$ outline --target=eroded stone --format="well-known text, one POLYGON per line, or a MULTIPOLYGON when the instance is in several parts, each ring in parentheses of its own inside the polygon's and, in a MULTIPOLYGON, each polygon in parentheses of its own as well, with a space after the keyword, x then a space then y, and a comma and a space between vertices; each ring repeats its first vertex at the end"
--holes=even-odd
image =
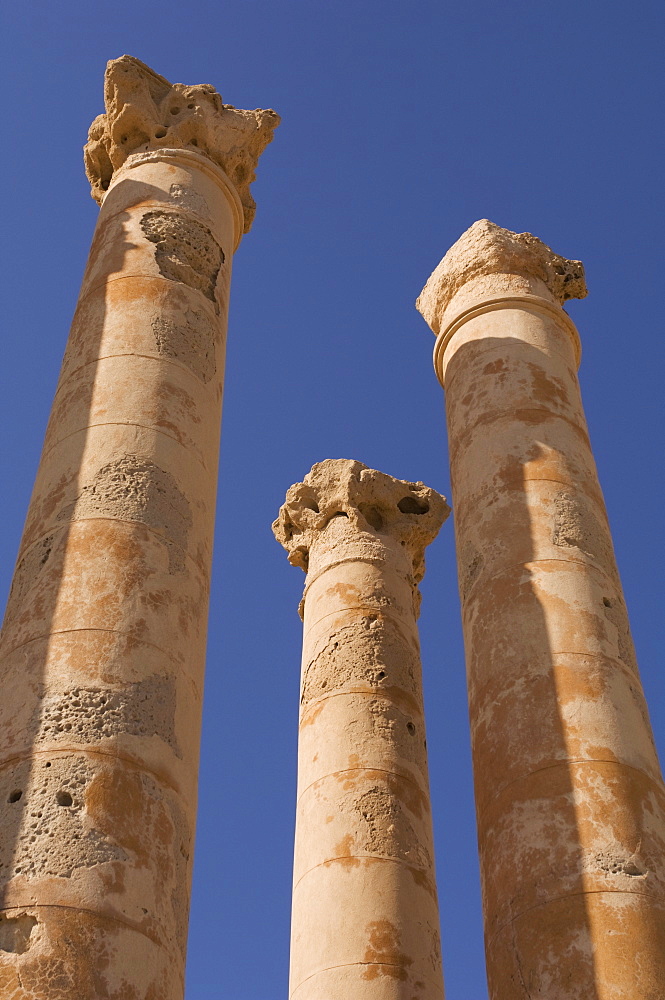
POLYGON ((256 206, 249 189, 254 178, 258 158, 272 138, 272 134, 280 119, 273 110, 243 111, 223 103, 213 86, 172 84, 136 58, 125 55, 108 63, 105 77, 104 94, 106 112, 95 119, 91 126, 85 152, 86 171, 95 200, 101 202, 114 174, 132 153, 163 149, 193 149, 204 154, 223 169, 238 191, 245 212, 245 233, 251 228, 256 206))
POLYGON ((345 968, 344 982, 363 982, 356 994, 364 996, 371 983, 393 983, 407 996, 443 997, 426 758, 420 662, 416 628, 417 586, 424 573, 424 548, 435 536, 449 511, 443 497, 421 484, 397 480, 349 460, 329 460, 315 465, 303 482, 292 487, 273 527, 291 562, 308 572, 303 602, 304 632, 291 962, 291 992, 300 1000, 318 1000, 331 985, 328 970, 345 968), (358 980, 349 979, 351 967, 356 967, 358 980))
POLYGON ((147 239, 155 245, 155 258, 161 274, 170 280, 182 282, 199 291, 211 301, 216 304, 215 292, 218 274, 225 259, 224 253, 208 228, 196 220, 178 213, 153 210, 143 215, 140 226, 147 239))

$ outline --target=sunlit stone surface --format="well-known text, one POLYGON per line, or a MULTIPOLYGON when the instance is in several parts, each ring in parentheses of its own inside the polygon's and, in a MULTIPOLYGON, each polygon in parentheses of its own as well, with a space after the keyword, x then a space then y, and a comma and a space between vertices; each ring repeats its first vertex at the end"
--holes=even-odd
POLYGON ((329 460, 315 465, 303 482, 291 487, 273 529, 294 563, 308 573, 301 612, 304 623, 291 956, 290 995, 295 1000, 407 1000, 442 1000, 443 994, 417 621, 420 594, 417 587, 424 574, 424 548, 432 541, 449 512, 443 497, 419 483, 402 482, 350 460, 329 460))
POLYGON ((490 995, 493 1000, 651 1000, 665 996, 665 795, 639 677, 607 519, 589 440, 578 386, 579 337, 562 304, 568 298, 586 296, 582 264, 559 257, 531 234, 514 234, 484 220, 473 225, 446 255, 420 296, 418 307, 438 337, 434 365, 445 389, 460 587, 467 662, 490 995))
POLYGON ((0 757, 0 995, 15 1000, 180 1000, 182 996, 195 816, 200 719, 229 288, 233 253, 255 210, 249 191, 257 158, 278 120, 274 112, 242 112, 225 105, 211 87, 174 86, 127 55, 108 64, 105 87, 107 113, 93 123, 85 162, 101 209, 66 352, 9 599, 1 642, 0 757))

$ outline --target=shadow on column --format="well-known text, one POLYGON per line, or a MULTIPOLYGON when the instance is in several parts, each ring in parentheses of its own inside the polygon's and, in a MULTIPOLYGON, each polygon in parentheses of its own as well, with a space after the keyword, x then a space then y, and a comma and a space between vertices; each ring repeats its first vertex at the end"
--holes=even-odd
MULTIPOLYGON (((3 698, 0 716, 0 948, 5 954, 0 965, 0 981, 3 985, 17 956, 26 952, 38 920, 32 913, 52 904, 62 878, 68 879, 77 865, 94 865, 125 853, 104 831, 97 831, 83 808, 72 809, 83 796, 82 779, 67 772, 74 757, 93 750, 105 724, 104 713, 112 707, 102 699, 95 709, 89 731, 75 731, 66 742, 72 724, 58 725, 58 713, 45 725, 45 701, 51 677, 57 677, 60 665, 48 637, 73 635, 67 656, 75 658, 79 666, 86 661, 86 633, 116 631, 96 628, 85 591, 80 608, 80 628, 58 630, 57 619, 62 586, 67 574, 68 549, 72 523, 76 521, 76 499, 87 484, 67 470, 79 470, 85 453, 107 311, 105 303, 87 310, 91 298, 124 270, 127 253, 136 247, 126 237, 127 212, 110 211, 94 233, 83 285, 100 261, 104 270, 100 281, 83 291, 76 309, 5 614, 1 643, 3 698), (63 437, 58 430, 58 400, 68 391, 70 375, 89 367, 91 375, 79 385, 75 408, 89 417, 63 437), (62 475, 40 477, 50 456, 62 461, 62 475), (66 460, 56 456, 65 440, 66 460), (87 845, 77 853, 76 842, 87 845), (89 738, 89 748, 80 746, 89 738)), ((77 925, 67 941, 67 912, 77 908, 61 906, 63 931, 62 955, 58 954, 58 987, 73 997, 103 988, 95 978, 104 961, 86 949, 85 930, 77 925)), ((126 205, 163 203, 163 192, 146 184, 125 179, 116 186, 126 205)), ((144 703, 132 704, 133 694, 140 695, 139 685, 129 685, 121 706, 113 706, 113 725, 123 731, 123 714, 131 721, 147 709, 144 703)), ((126 644, 134 638, 117 632, 109 638, 109 656, 113 656, 113 642, 126 644)), ((30 988, 14 978, 6 980, 11 989, 30 988)), ((69 717, 75 719, 78 710, 75 699, 68 707, 69 717)), ((88 899, 79 904, 83 911, 95 901, 88 899)), ((42 960, 53 963, 57 956, 44 954, 42 960)), ((107 738, 103 754, 112 755, 107 738)), ((109 517, 122 515, 109 509, 109 517)), ((94 663, 96 673, 104 666, 94 663)))
POLYGON ((491 1000, 605 1000, 631 992, 610 992, 626 974, 638 993, 658 980, 658 943, 653 933, 654 913, 644 901, 662 876, 662 843, 650 828, 654 799, 662 790, 601 495, 583 418, 571 422, 569 413, 582 414, 574 372, 566 381, 547 376, 547 356, 520 340, 468 341, 452 357, 446 377, 447 406, 453 422, 472 400, 481 419, 450 437, 459 574, 465 634, 489 984, 491 1000), (633 952, 644 934, 648 940, 642 953, 649 968, 642 982, 635 973, 613 971, 636 960, 633 952), (504 372, 513 376, 509 405, 501 404, 504 372), (515 407, 515 371, 526 375, 515 407), (463 391, 454 386, 463 371, 467 380, 463 391))

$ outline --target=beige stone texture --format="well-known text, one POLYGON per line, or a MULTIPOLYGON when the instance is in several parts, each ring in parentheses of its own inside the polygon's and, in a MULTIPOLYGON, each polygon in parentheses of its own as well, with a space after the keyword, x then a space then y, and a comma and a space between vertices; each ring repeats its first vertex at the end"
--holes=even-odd
POLYGON ((256 160, 272 138, 273 129, 279 124, 279 116, 272 110, 242 111, 224 103, 213 86, 173 84, 133 57, 125 55, 108 63, 105 79, 104 95, 106 111, 92 123, 85 152, 86 171, 92 186, 93 197, 101 203, 115 173, 126 161, 128 156, 138 151, 161 149, 197 149, 222 169, 234 186, 243 205, 246 231, 250 228, 255 210, 255 203, 250 193, 250 185, 255 177, 256 160))
POLYGON ((586 294, 582 264, 563 259, 530 234, 514 234, 485 220, 475 224, 446 255, 424 289, 417 305, 437 336, 434 365, 445 389, 461 603, 466 653, 490 1000, 655 1000, 665 995, 665 793, 640 681, 605 509, 591 449, 578 385, 579 336, 561 303, 586 294))
POLYGON ((129 56, 108 64, 105 114, 94 122, 85 159, 94 194, 102 204, 48 428, 7 607, 0 646, 3 697, 0 701, 0 994, 14 1000, 93 1000, 182 1000, 195 814, 200 722, 228 306, 232 256, 255 210, 249 190, 257 159, 278 120, 274 112, 243 112, 224 105, 211 87, 175 87, 129 56))
POLYGON ((329 460, 315 465, 303 482, 290 488, 273 530, 294 563, 308 573, 301 612, 304 621, 291 954, 290 995, 295 1000, 327 1000, 350 997, 365 1000, 442 1000, 443 992, 417 620, 420 595, 417 587, 424 574, 424 551, 449 513, 444 499, 421 483, 399 481, 350 460, 329 460))

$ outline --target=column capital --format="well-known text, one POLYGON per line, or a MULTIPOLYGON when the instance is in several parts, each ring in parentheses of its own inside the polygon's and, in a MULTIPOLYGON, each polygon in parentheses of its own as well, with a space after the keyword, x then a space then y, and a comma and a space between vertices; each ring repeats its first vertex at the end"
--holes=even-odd
POLYGON ((482 297, 491 297, 493 293, 503 293, 512 290, 526 292, 541 288, 558 306, 572 298, 584 298, 587 294, 583 264, 579 261, 567 259, 555 253, 541 240, 529 233, 514 233, 484 219, 473 224, 448 251, 430 277, 416 303, 417 308, 436 335, 440 333, 443 318, 454 296, 468 283, 480 278, 482 297), (522 286, 492 277, 502 275, 536 280, 522 286))
POLYGON ((249 232, 256 208, 249 189, 253 180, 259 156, 272 138, 272 132, 281 119, 273 110, 241 110, 223 103, 221 97, 211 85, 203 84, 190 86, 171 83, 134 57, 124 55, 107 63, 104 85, 105 114, 99 115, 92 123, 84 153, 86 174, 91 184, 93 198, 100 204, 114 174, 133 153, 175 149, 189 149, 201 153, 222 168, 236 189, 244 210, 244 232, 249 232))
POLYGON ((424 550, 434 538, 451 511, 444 497, 421 482, 402 481, 372 469, 357 461, 342 459, 329 459, 314 465, 303 481, 290 487, 273 527, 274 535, 287 551, 291 564, 308 570, 310 549, 314 542, 330 534, 330 542, 344 546, 351 534, 367 543, 368 551, 376 551, 376 546, 390 539, 406 550, 413 564, 413 581, 416 585, 425 575, 424 550), (333 521, 335 538, 330 531, 333 521))

